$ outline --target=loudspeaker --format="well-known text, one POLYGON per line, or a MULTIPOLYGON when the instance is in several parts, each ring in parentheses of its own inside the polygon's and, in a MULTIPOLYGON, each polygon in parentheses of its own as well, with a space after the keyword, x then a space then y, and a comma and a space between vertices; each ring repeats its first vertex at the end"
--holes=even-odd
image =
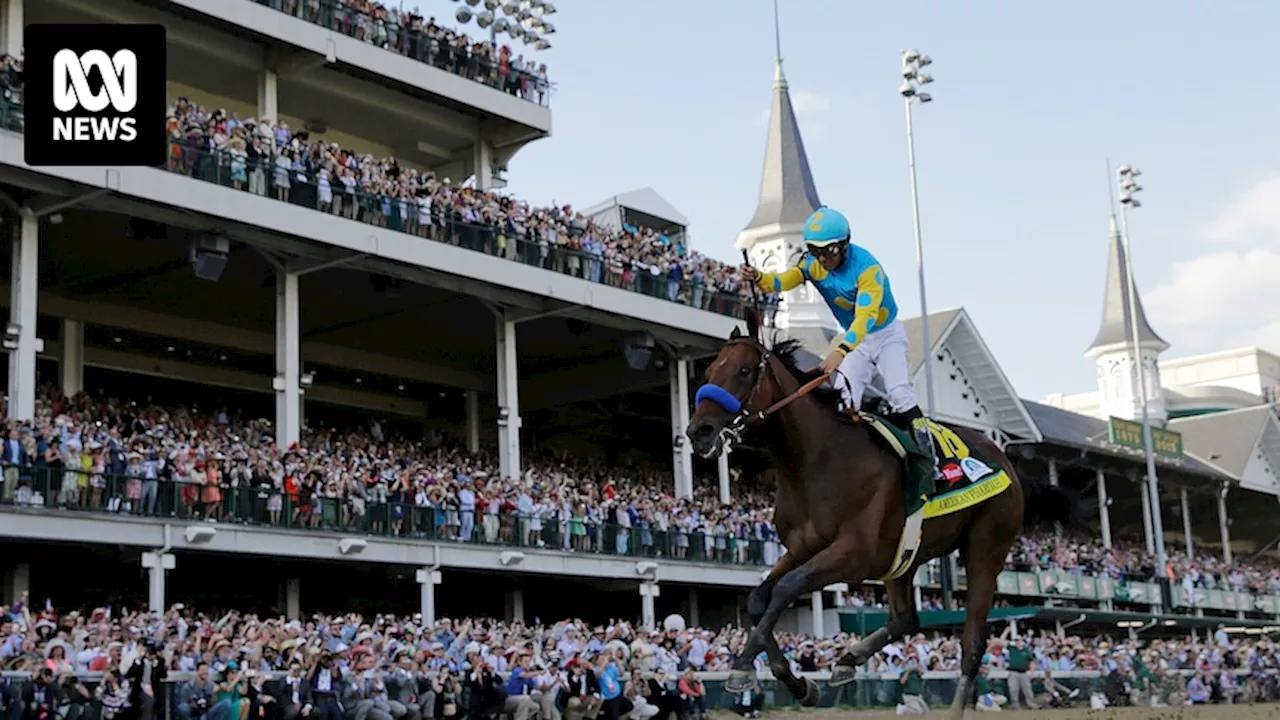
POLYGON ((655 338, 647 332, 631 333, 623 338, 623 348, 624 356, 629 367, 634 370, 641 371, 649 369, 654 357, 655 338))
POLYGON ((230 248, 228 239, 224 236, 210 235, 201 235, 192 241, 189 250, 189 258, 195 276, 203 280, 218 281, 225 269, 230 248))

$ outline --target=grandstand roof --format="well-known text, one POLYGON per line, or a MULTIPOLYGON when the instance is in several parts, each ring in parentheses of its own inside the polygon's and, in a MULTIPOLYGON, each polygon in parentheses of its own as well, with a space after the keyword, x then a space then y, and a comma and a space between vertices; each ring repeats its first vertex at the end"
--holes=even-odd
POLYGON ((1177 419, 1169 422, 1169 428, 1182 434, 1185 448, 1206 459, 1207 463, 1238 480, 1251 489, 1267 492, 1277 492, 1277 474, 1280 470, 1280 423, 1271 404, 1252 407, 1177 419), (1249 464, 1258 458, 1264 463, 1256 470, 1263 475, 1255 478, 1249 464))
POLYGON ((615 206, 626 208, 688 228, 689 219, 651 187, 645 187, 615 195, 586 209, 583 214, 589 217, 615 206))
MULTIPOLYGON (((1142 460, 1142 454, 1110 443, 1108 438, 1107 422, 1102 420, 1030 400, 1024 399, 1023 403, 1042 433, 1046 443, 1096 451, 1115 457, 1136 462, 1142 460)), ((1162 466, 1222 480, 1228 474, 1204 461, 1193 452, 1185 451, 1182 461, 1176 461, 1157 456, 1157 463, 1162 466)))
MULTIPOLYGON (((1131 277, 1128 259, 1114 215, 1112 216, 1109 243, 1110 247, 1101 326, 1087 353, 1131 342, 1130 319, 1130 309, 1127 278, 1131 277)), ((1141 343, 1157 345, 1161 351, 1170 346, 1156 334, 1149 324, 1135 282, 1134 293, 1141 343)))
POLYGON ((782 65, 782 60, 779 56, 776 61, 775 81, 767 134, 767 141, 758 203, 754 215, 743 231, 744 234, 757 229, 801 225, 821 204, 812 175, 782 65))

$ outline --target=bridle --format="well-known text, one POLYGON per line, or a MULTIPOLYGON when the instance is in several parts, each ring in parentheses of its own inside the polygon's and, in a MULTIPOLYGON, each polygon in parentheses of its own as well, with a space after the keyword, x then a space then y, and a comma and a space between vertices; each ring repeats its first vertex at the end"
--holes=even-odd
POLYGON ((757 394, 767 374, 776 385, 780 385, 771 364, 774 354, 758 340, 750 336, 731 339, 723 348, 746 344, 759 354, 759 361, 754 374, 754 381, 744 401, 718 384, 707 383, 699 387, 695 396, 695 407, 704 400, 710 400, 732 415, 732 419, 721 430, 717 437, 717 444, 708 457, 718 451, 729 452, 733 446, 741 443, 742 435, 750 428, 762 424, 771 416, 826 382, 831 373, 821 375, 809 381, 792 393, 765 408, 752 410, 757 394))

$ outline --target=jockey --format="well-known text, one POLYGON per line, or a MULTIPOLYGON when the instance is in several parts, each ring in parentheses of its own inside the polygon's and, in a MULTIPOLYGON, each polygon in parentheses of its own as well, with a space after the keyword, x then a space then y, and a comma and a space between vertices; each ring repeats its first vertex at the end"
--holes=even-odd
POLYGON ((848 407, 855 410, 860 407, 864 390, 878 371, 885 383, 893 422, 909 428, 921 450, 934 460, 933 479, 936 486, 941 477, 934 452, 934 443, 911 385, 907 355, 908 341, 905 329, 897 318, 897 307, 889 281, 878 261, 867 250, 851 243, 850 223, 842 213, 823 205, 806 220, 803 235, 807 252, 795 266, 779 274, 763 273, 748 265, 741 267, 742 276, 768 293, 781 293, 797 288, 806 281, 811 282, 827 303, 837 321, 847 331, 820 365, 821 373, 833 373, 832 382, 839 388, 848 407))

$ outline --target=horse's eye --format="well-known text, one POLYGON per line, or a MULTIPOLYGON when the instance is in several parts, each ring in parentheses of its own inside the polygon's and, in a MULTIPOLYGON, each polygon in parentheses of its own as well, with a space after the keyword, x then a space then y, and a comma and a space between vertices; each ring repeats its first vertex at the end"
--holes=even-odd
POLYGON ((751 373, 752 369, 747 366, 742 366, 739 371, 740 375, 744 377, 749 377, 751 373))

